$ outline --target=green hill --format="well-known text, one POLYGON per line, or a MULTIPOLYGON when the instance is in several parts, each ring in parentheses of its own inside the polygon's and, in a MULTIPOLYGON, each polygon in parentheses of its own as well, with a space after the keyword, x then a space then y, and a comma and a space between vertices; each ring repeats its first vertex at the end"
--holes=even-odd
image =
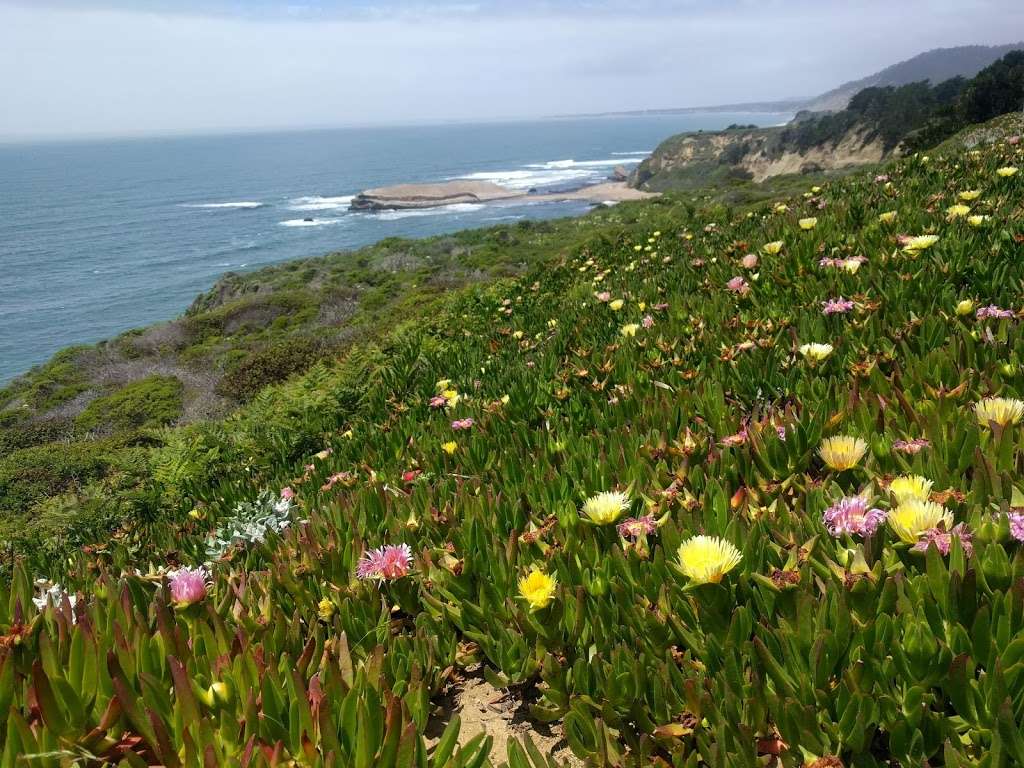
MULTIPOLYGON (((149 441, 116 448, 124 480, 41 508, 54 526, 42 543, 22 542, 0 599, 0 765, 486 766, 490 737, 469 737, 469 724, 516 737, 502 752, 511 768, 548 768, 569 759, 599 766, 1008 766, 1024 764, 1024 447, 1020 333, 1024 192, 1022 120, 1014 115, 970 131, 939 149, 778 200, 737 207, 679 196, 629 205, 572 222, 467 234, 481 243, 508 235, 525 258, 520 272, 437 293, 430 305, 400 304, 402 316, 372 338, 254 396, 228 419, 154 432, 141 401, 172 409, 182 393, 159 379, 116 400, 149 441), (38 602, 44 574, 63 583, 38 602)), ((290 286, 329 261, 267 273, 252 284, 290 286)), ((215 312, 232 290, 199 301, 196 312, 215 312)))

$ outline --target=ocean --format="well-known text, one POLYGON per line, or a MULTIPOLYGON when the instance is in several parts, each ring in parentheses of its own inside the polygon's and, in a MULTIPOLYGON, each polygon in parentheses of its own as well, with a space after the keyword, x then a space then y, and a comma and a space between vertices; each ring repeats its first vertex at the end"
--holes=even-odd
POLYGON ((355 248, 391 236, 420 237, 521 219, 544 219, 584 213, 591 205, 579 202, 464 204, 429 210, 349 213, 350 197, 366 188, 402 183, 476 178, 523 190, 556 191, 602 181, 619 164, 631 169, 667 136, 684 130, 717 129, 732 123, 778 124, 790 115, 709 113, 665 116, 590 118, 479 124, 453 124, 249 134, 0 145, 0 383, 6 382, 66 346, 97 341, 130 329, 177 316, 225 272, 250 270, 277 262, 355 248))

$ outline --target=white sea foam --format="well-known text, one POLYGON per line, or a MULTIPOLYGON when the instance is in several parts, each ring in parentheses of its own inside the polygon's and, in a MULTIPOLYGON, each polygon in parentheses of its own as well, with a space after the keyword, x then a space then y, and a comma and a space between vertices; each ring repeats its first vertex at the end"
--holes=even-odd
POLYGON ((235 201, 231 202, 206 203, 200 204, 182 204, 180 207, 204 209, 253 209, 262 207, 266 204, 256 201, 235 201))
POLYGON ((430 208, 402 210, 388 210, 371 212, 367 214, 379 220, 386 221, 391 221, 409 218, 471 212, 484 208, 484 204, 476 203, 460 203, 430 208))
POLYGON ((354 195, 340 196, 314 196, 295 197, 289 201, 288 209, 295 211, 316 211, 339 210, 348 209, 354 195))
POLYGON ((510 189, 523 191, 536 187, 543 187, 570 182, 581 182, 594 177, 594 172, 585 169, 563 168, 546 170, 517 170, 471 173, 456 178, 469 180, 488 181, 510 189))
POLYGON ((636 150, 638 151, 620 152, 611 152, 612 155, 619 156, 623 156, 627 155, 632 156, 640 155, 645 157, 653 152, 653 150, 636 150))
POLYGON ((630 156, 609 159, 585 161, 577 161, 572 159, 551 161, 544 163, 528 164, 526 168, 549 169, 582 168, 597 168, 612 167, 623 164, 634 163, 640 163, 646 158, 642 156, 630 156))
POLYGON ((293 219, 279 222, 280 226, 291 227, 311 227, 332 225, 341 223, 345 220, 341 218, 326 218, 322 219, 316 218, 310 219, 293 219))

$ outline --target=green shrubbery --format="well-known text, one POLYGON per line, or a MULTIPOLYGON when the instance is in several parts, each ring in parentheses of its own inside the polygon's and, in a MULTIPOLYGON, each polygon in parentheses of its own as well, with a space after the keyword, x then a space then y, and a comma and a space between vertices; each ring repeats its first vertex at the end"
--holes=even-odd
POLYGON ((172 376, 154 375, 125 385, 112 393, 92 400, 76 419, 77 426, 84 430, 97 430, 122 432, 168 425, 181 415, 183 386, 180 380, 172 376))

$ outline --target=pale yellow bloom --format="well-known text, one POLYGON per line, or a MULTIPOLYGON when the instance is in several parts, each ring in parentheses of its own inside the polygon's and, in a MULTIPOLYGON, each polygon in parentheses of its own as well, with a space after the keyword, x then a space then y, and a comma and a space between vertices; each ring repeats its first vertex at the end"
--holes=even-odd
POLYGON ((953 516, 951 512, 941 505, 934 502, 918 499, 909 499, 890 511, 887 519, 890 526, 899 539, 908 544, 916 544, 920 538, 922 534, 938 526, 941 522, 947 531, 952 528, 953 516))
POLYGON ((620 330, 621 335, 625 337, 635 337, 637 331, 640 327, 639 324, 634 323, 630 323, 622 326, 620 330))
POLYGON ((935 235, 922 235, 913 237, 906 243, 903 250, 909 253, 918 253, 931 247, 939 241, 939 236, 935 235))
POLYGON ((851 469, 859 463, 867 451, 867 444, 863 439, 847 436, 835 436, 823 440, 819 448, 819 455, 829 468, 840 471, 851 469))
POLYGON ((888 211, 880 214, 878 218, 881 223, 891 223, 896 219, 897 213, 896 211, 888 211))
POLYGON ((441 447, 447 454, 452 455, 456 452, 458 446, 455 441, 450 441, 443 443, 441 447))
POLYGON ((986 398, 975 404, 975 414, 980 425, 987 426, 993 422, 1002 427, 1018 423, 1024 415, 1024 402, 1018 399, 995 397, 986 398))
POLYGON ((977 199, 981 196, 981 191, 977 189, 973 189, 971 190, 967 190, 960 192, 958 196, 960 200, 967 202, 973 201, 977 199))
POLYGON ((801 229, 805 231, 811 230, 815 228, 817 224, 817 218, 813 217, 809 217, 805 218, 802 218, 797 221, 801 229))
POLYGON ((451 384, 451 379, 440 379, 436 384, 436 388, 438 392, 442 391, 449 388, 451 384))
POLYGON ((784 245, 784 241, 774 241, 765 244, 762 248, 763 252, 769 255, 776 255, 781 252, 784 245))
POLYGON ((968 215, 971 210, 969 206, 962 204, 956 204, 946 209, 948 219, 962 218, 968 215))
POLYGON ((327 598, 323 598, 318 604, 318 615, 321 620, 325 621, 329 621, 333 615, 335 610, 335 607, 332 601, 327 598))
POLYGON ((617 311, 621 310, 624 304, 624 299, 616 299, 610 302, 609 301, 609 306, 613 311, 617 311))
POLYGON ((800 346, 799 351, 805 358, 814 362, 819 362, 824 360, 831 355, 834 350, 833 345, 826 343, 810 343, 800 346))
POLYGON ((980 227, 991 218, 987 215, 972 215, 967 218, 968 224, 973 227, 980 227))
POLYGON ((1018 168, 1014 166, 1007 166, 1000 168, 996 170, 997 175, 1004 178, 1008 178, 1014 176, 1018 172, 1018 168))
POLYGON ((842 268, 847 272, 854 275, 859 269, 861 265, 861 261, 857 259, 847 259, 842 262, 842 268))
POLYGON ((547 574, 538 568, 534 566, 527 576, 520 578, 518 584, 520 594, 527 602, 530 607, 531 612, 536 612, 546 607, 553 601, 557 585, 557 579, 547 574))
POLYGON ((889 490, 898 505, 914 499, 921 500, 927 500, 933 484, 931 480, 918 475, 907 475, 894 478, 889 486, 889 490))
POLYGON ((810 191, 815 194, 816 194, 820 193, 822 188, 816 185, 811 187, 810 191))
POLYGON ((523 338, 524 334, 525 333, 521 330, 515 330, 512 335, 515 339, 519 340, 523 338))
POLYGON ((720 583, 724 576, 741 562, 742 556, 738 549, 731 543, 721 538, 699 535, 682 543, 678 550, 678 557, 681 570, 694 584, 720 583))
POLYGON ((510 401, 510 396, 506 394, 500 397, 500 401, 503 405, 507 405, 510 401))
POLYGON ((963 299, 956 306, 955 311, 957 315, 963 317, 971 314, 975 308, 975 302, 969 299, 963 299))
POLYGON ((629 508, 629 500, 625 493, 618 492, 602 492, 588 499, 584 504, 582 511, 593 522, 602 525, 614 523, 629 508))
POLYGON ((784 203, 779 203, 774 206, 774 211, 777 213, 784 213, 788 211, 788 205, 784 203))

